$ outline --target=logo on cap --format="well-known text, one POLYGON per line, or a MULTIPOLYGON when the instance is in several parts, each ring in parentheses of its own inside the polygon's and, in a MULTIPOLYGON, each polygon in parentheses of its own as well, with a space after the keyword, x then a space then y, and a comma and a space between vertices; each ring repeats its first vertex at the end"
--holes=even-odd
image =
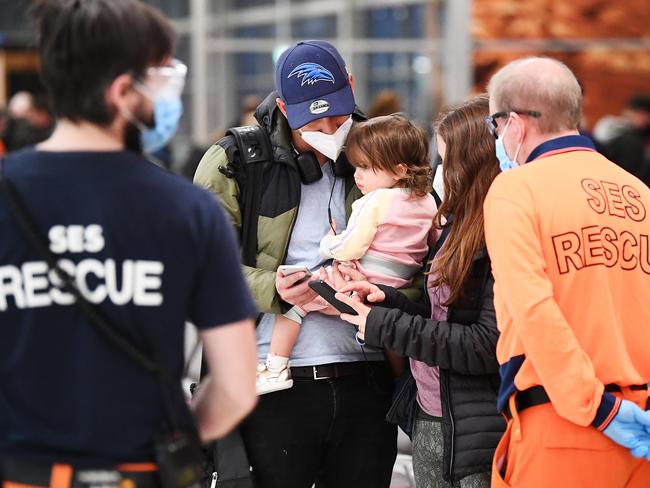
POLYGON ((289 78, 296 76, 301 79, 301 87, 306 84, 312 85, 320 81, 326 81, 336 83, 333 74, 322 66, 315 63, 302 63, 293 69, 287 78, 289 78))
POLYGON ((310 113, 315 114, 320 114, 325 112, 329 110, 330 108, 330 103, 325 100, 316 100, 310 105, 309 109, 310 113))

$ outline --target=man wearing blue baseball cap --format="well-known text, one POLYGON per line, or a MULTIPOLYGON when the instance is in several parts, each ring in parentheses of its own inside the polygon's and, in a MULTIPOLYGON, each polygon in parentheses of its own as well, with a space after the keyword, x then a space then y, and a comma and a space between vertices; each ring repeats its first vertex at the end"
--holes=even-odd
POLYGON ((255 114, 261 128, 232 131, 206 152, 196 172, 195 182, 213 192, 222 202, 241 236, 243 270, 261 312, 257 329, 259 366, 258 371, 258 393, 264 393, 258 407, 243 425, 241 431, 256 481, 261 488, 309 488, 313 485, 324 487, 389 487, 396 450, 396 428, 383 420, 391 402, 392 376, 382 350, 367 347, 362 349, 354 339, 354 331, 335 315, 313 312, 304 317, 290 358, 274 355, 269 345, 278 315, 315 299, 315 294, 308 286, 305 270, 290 274, 278 270, 279 265, 300 265, 314 273, 330 263, 319 256, 319 244, 335 220, 338 233, 344 229, 353 202, 362 195, 352 180, 353 171, 343 153, 346 137, 353 123, 366 118, 355 106, 352 78, 336 48, 324 41, 301 41, 285 50, 276 63, 275 90, 261 103, 255 114))

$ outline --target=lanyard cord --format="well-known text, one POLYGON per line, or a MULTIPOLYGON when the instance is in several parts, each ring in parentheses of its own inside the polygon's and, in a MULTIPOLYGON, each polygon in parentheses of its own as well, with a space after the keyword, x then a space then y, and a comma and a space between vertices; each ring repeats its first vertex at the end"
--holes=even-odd
POLYGON ((333 177, 334 177, 329 197, 328 206, 328 219, 330 227, 334 234, 335 235, 337 234, 333 222, 332 214, 331 209, 331 204, 335 187, 337 180, 336 174, 334 173, 333 169, 333 165, 334 163, 332 161, 331 165, 333 177))

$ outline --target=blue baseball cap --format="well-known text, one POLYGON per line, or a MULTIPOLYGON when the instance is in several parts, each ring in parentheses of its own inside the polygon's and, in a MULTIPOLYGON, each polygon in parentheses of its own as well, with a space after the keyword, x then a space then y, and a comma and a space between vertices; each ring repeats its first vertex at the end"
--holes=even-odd
POLYGON ((308 40, 299 42, 285 50, 280 56, 276 64, 275 79, 276 90, 286 107, 288 123, 292 129, 297 129, 317 119, 351 114, 355 108, 355 101, 345 64, 339 52, 328 42, 316 40, 308 40))

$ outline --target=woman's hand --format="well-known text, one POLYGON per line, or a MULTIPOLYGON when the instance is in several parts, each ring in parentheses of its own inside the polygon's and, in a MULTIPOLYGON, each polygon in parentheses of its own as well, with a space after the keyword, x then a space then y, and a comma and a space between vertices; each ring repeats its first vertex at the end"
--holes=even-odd
POLYGON ((350 294, 352 291, 352 298, 353 298, 362 303, 366 302, 373 303, 379 303, 384 301, 386 297, 384 292, 377 286, 366 281, 352 281, 354 282, 349 282, 338 290, 341 293, 350 294))
POLYGON ((365 328, 368 314, 370 313, 371 308, 360 302, 354 297, 349 296, 346 294, 339 292, 334 297, 353 308, 357 313, 359 315, 341 314, 340 319, 357 326, 358 330, 357 334, 359 339, 363 340, 365 336, 365 328))

